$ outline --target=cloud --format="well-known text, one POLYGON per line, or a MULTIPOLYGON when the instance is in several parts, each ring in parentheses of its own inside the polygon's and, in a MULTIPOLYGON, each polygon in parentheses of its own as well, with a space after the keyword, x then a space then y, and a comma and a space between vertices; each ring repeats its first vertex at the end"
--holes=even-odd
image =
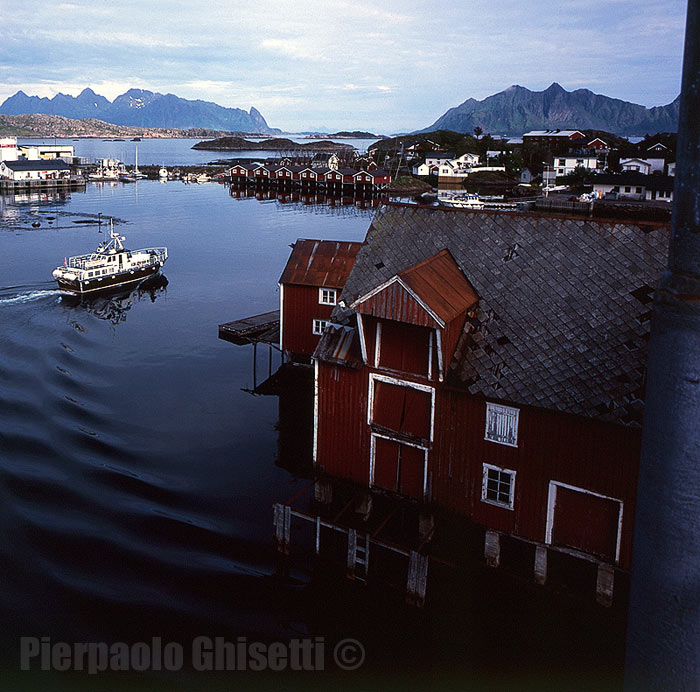
POLYGON ((158 3, 139 0, 66 0, 55 5, 44 0, 24 0, 3 13, 3 40, 0 44, 0 95, 18 90, 50 97, 59 91, 76 94, 87 85, 111 99, 132 86, 216 102, 229 107, 258 107, 270 124, 305 129, 305 123, 322 122, 394 131, 422 127, 469 97, 482 99, 516 82, 531 89, 543 89, 555 80, 567 88, 587 87, 604 94, 648 105, 668 103, 678 94, 685 13, 685 0, 560 0, 555 6, 538 0, 526 4, 519 0, 444 0, 428 4, 420 0, 385 0, 380 4, 364 0, 243 0, 215 4, 205 0, 170 0, 158 3))

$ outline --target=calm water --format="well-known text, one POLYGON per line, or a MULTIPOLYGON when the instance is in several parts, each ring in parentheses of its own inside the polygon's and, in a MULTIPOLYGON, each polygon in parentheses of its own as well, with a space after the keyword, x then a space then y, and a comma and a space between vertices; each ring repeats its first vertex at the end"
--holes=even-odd
POLYGON ((270 638, 306 631, 304 623, 286 614, 287 606, 273 601, 272 503, 294 494, 300 481, 275 465, 277 399, 243 393, 252 383, 252 351, 217 339, 217 324, 278 307, 278 280, 293 241, 300 236, 361 240, 369 224, 369 213, 351 208, 338 214, 309 207, 233 199, 223 186, 142 181, 128 186, 105 187, 94 184, 65 201, 3 205, 0 221, 0 597, 6 653, 17 644, 13 637, 46 635, 66 641, 137 639, 154 634, 182 639, 220 630, 270 638), (129 248, 167 244, 170 256, 164 271, 168 286, 84 306, 68 302, 55 288, 49 272, 67 256, 90 250, 101 240, 96 223, 74 223, 97 213, 118 217, 129 248))
MULTIPOLYGON (((149 641, 154 636, 186 645, 199 635, 283 641, 303 635, 355 636, 366 644, 369 676, 342 678, 346 688, 382 689, 376 673, 389 674, 400 688, 489 689, 506 675, 505 689, 591 689, 619 683, 620 633, 592 608, 592 619, 581 624, 578 604, 555 607, 526 576, 513 584, 499 571, 452 584, 451 590, 466 597, 465 610, 445 615, 411 611, 384 596, 358 596, 343 577, 326 587, 278 580, 272 536, 272 503, 292 496, 307 483, 279 466, 277 398, 250 395, 243 390, 252 386, 252 350, 218 340, 217 324, 278 307, 278 278, 297 237, 362 240, 373 212, 353 206, 338 208, 232 197, 224 186, 142 181, 129 186, 89 184, 86 192, 63 199, 39 198, 24 202, 0 199, 0 633, 0 690, 248 689, 243 677, 131 675, 116 678, 18 673, 19 636, 50 637, 55 641, 149 641), (64 257, 93 249, 100 240, 96 215, 115 216, 130 248, 167 244, 170 256, 160 285, 82 304, 57 292, 49 273, 64 257), (526 687, 519 672, 533 667, 537 681, 526 687), (424 675, 414 678, 413 665, 424 675)), ((259 371, 267 370, 267 352, 260 352, 259 371)), ((325 676, 310 680, 326 690, 325 676)), ((264 686, 267 678, 255 678, 254 686, 264 686)), ((302 684, 292 675, 283 684, 302 684)))
MULTIPOLYGON (((35 139, 19 138, 19 144, 52 144, 56 143, 72 145, 76 156, 89 158, 94 161, 100 158, 112 158, 120 160, 130 166, 134 164, 138 147, 138 165, 198 165, 222 158, 260 158, 275 157, 280 152, 272 151, 247 151, 225 152, 194 150, 191 147, 202 139, 143 139, 139 142, 126 141, 104 141, 98 138, 88 138, 75 140, 69 139, 39 138, 35 139)), ((347 143, 361 152, 365 151, 376 139, 359 140, 355 139, 342 140, 336 138, 332 141, 347 143)), ((301 137, 286 137, 301 144, 315 141, 301 137)), ((256 140, 253 136, 249 140, 256 140)))

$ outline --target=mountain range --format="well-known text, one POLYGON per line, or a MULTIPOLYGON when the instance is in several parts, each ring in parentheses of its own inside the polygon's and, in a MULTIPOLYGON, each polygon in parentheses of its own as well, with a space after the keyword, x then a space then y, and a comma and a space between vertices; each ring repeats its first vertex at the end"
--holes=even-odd
POLYGON ((91 88, 86 88, 76 97, 60 93, 51 98, 25 95, 21 90, 6 99, 0 106, 0 115, 40 114, 56 115, 79 120, 91 118, 118 125, 152 128, 204 128, 221 131, 272 134, 281 132, 276 128, 270 128, 261 113, 252 106, 248 112, 242 109, 224 107, 212 102, 184 99, 171 94, 164 94, 138 89, 130 89, 111 102, 103 96, 96 94, 91 88))
POLYGON ((475 127, 480 127, 484 133, 516 135, 535 129, 587 129, 600 130, 624 136, 642 135, 646 133, 677 132, 680 96, 669 104, 650 108, 595 93, 587 89, 568 91, 555 82, 544 91, 532 91, 517 84, 479 101, 471 98, 446 112, 429 127, 419 132, 426 132, 442 129, 465 133, 472 133, 475 127))

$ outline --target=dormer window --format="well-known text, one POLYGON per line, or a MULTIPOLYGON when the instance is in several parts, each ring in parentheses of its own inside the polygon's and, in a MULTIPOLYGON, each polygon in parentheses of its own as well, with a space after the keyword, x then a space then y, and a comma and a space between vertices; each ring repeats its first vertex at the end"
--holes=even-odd
POLYGON ((337 299, 337 293, 336 289, 320 288, 319 291, 319 304, 326 305, 336 305, 337 299))

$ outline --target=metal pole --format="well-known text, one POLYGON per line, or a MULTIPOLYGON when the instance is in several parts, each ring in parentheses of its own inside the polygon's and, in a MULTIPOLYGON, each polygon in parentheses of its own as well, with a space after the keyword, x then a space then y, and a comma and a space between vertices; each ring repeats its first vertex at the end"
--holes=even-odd
POLYGON ((641 461, 636 512, 632 582, 628 622, 625 688, 628 692, 643 690, 700 690, 700 117, 700 0, 689 0, 688 4, 677 152, 677 163, 668 267, 657 289, 650 344, 641 461))

